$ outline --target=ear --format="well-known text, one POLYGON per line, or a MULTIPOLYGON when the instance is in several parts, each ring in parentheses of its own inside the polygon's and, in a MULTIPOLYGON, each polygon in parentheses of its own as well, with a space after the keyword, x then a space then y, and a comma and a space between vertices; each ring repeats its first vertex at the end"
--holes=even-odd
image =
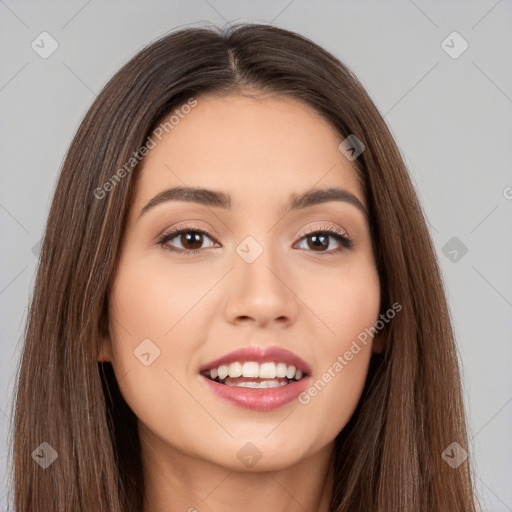
POLYGON ((98 362, 111 362, 112 358, 112 347, 110 337, 106 336, 102 336, 100 342, 100 349, 98 357, 98 362))
POLYGON ((99 347, 98 362, 111 362, 113 353, 111 340, 110 335, 110 330, 108 310, 108 297, 101 315, 99 319, 98 326, 97 334, 99 338, 99 347))

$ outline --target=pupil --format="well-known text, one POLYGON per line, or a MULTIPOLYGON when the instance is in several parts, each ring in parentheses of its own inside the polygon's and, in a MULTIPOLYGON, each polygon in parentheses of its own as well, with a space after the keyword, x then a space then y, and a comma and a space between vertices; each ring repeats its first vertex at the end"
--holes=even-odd
MULTIPOLYGON (((202 235, 200 233, 194 232, 190 232, 185 234, 184 235, 184 236, 186 243, 182 244, 185 246, 188 244, 194 246, 191 248, 198 248, 197 245, 200 247, 202 242, 201 239, 202 235)), ((182 242, 183 243, 183 239, 182 242)))
POLYGON ((328 245, 327 236, 323 235, 312 235, 311 238, 312 242, 311 246, 315 248, 322 247, 326 248, 328 245))

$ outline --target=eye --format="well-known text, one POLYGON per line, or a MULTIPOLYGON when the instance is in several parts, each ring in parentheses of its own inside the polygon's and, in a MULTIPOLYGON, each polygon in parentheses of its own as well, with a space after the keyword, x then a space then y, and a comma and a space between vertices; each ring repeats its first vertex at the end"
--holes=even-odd
POLYGON ((350 249, 353 247, 353 243, 345 231, 331 226, 324 226, 326 227, 317 228, 307 233, 301 238, 300 242, 306 242, 306 248, 312 249, 312 252, 318 252, 328 255, 336 254, 346 249, 350 249), (329 249, 331 239, 334 239, 338 246, 332 249, 329 249))
MULTIPOLYGON (((214 243, 210 247, 219 246, 218 242, 214 241, 205 231, 195 226, 185 226, 165 233, 161 236, 157 243, 166 249, 179 253, 196 254, 206 247, 202 247, 205 238, 210 240, 214 243), (179 244, 182 246, 175 246, 179 244)), ((310 249, 314 252, 322 253, 326 255, 331 255, 353 247, 353 243, 344 230, 328 226, 313 229, 301 237, 299 243, 306 242, 306 249, 310 249), (338 245, 337 247, 329 249, 333 238, 338 245)), ((297 247, 301 250, 305 247, 297 247)))
POLYGON ((157 243, 166 249, 180 253, 185 253, 194 254, 200 252, 205 238, 212 239, 205 231, 197 227, 191 226, 184 226, 186 227, 179 228, 163 234, 157 243), (182 245, 181 247, 177 247, 170 243, 177 238, 177 243, 182 245))

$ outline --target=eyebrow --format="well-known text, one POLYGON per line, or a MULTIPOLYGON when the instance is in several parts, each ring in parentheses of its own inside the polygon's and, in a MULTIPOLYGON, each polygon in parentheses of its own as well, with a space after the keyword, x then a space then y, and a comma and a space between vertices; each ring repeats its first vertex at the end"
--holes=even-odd
MULTIPOLYGON (((227 210, 231 210, 231 197, 227 194, 223 192, 202 188, 180 187, 174 187, 161 192, 151 199, 142 209, 139 217, 156 206, 165 202, 172 201, 180 201, 191 202, 207 206, 222 208, 227 210)), ((360 210, 368 220, 368 213, 365 207, 356 196, 347 190, 335 187, 326 189, 315 189, 309 190, 301 194, 292 193, 289 198, 287 204, 283 207, 283 211, 295 210, 302 209, 323 203, 333 201, 345 202, 354 206, 360 210)))

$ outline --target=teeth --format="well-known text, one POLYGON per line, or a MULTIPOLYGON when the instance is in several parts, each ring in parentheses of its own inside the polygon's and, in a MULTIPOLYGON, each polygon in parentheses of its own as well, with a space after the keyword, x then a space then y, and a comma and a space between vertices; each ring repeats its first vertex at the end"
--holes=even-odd
POLYGON ((242 368, 242 373, 243 377, 248 377, 257 378, 259 375, 259 364, 255 362, 244 362, 242 368))
POLYGON ((232 378, 236 378, 242 376, 242 364, 238 362, 234 362, 229 365, 229 377, 232 378))
MULTIPOLYGON (((218 379, 222 381, 229 377, 231 379, 235 379, 239 377, 267 379, 286 378, 290 380, 298 380, 302 379, 304 375, 303 371, 292 365, 288 366, 286 363, 282 362, 277 363, 273 362, 266 362, 261 364, 249 361, 244 363, 238 362, 234 362, 227 365, 222 365, 209 371, 210 377, 213 380, 218 379)), ((261 386, 257 383, 259 388, 267 386, 261 386)), ((274 387, 273 383, 270 387, 274 387)), ((247 387, 254 387, 252 386, 244 386, 247 387)))
POLYGON ((250 382, 234 382, 229 379, 225 379, 227 380, 223 383, 229 386, 235 387, 258 388, 262 389, 263 388, 270 388, 279 387, 287 385, 287 382, 280 382, 276 380, 268 380, 260 382, 248 381, 250 382))
POLYGON ((229 370, 227 365, 221 365, 218 369, 218 376, 220 380, 222 380, 226 378, 228 376, 229 370))
POLYGON ((276 366, 276 377, 281 378, 283 378, 287 376, 287 365, 284 363, 278 363, 276 366))
POLYGON ((293 366, 289 366, 287 371, 287 375, 286 375, 288 379, 293 379, 295 376, 296 370, 295 366, 291 365, 293 366))
POLYGON ((262 363, 259 367, 259 377, 261 378, 270 379, 274 379, 276 376, 276 367, 275 363, 271 362, 272 363, 262 363))

